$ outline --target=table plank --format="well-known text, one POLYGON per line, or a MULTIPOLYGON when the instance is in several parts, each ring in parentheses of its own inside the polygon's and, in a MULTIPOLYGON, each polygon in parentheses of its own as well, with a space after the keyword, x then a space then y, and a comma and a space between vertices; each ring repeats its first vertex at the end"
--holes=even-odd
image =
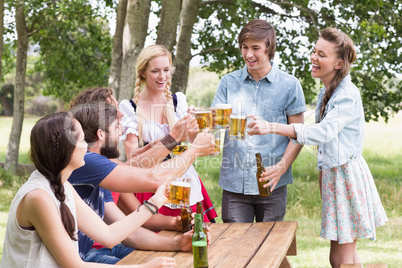
MULTIPOLYGON (((227 230, 231 225, 230 223, 212 223, 210 224, 209 224, 211 239, 211 244, 208 249, 208 253, 210 253, 210 249, 213 244, 216 243, 217 240, 221 239, 222 234, 226 232, 227 230)), ((192 252, 178 252, 175 256, 177 267, 180 268, 193 267, 193 259, 192 252), (189 257, 189 254, 191 254, 191 257, 189 257)), ((210 262, 210 254, 208 254, 208 259, 210 268, 211 267, 213 267, 210 262)))
POLYGON ((278 221, 280 222, 275 222, 275 224, 271 231, 266 240, 256 254, 247 267, 254 267, 258 268, 263 267, 279 267, 283 261, 283 256, 285 256, 294 239, 296 232, 297 226, 297 222, 292 222, 278 221))
POLYGON ((221 259, 230 254, 233 249, 232 247, 243 242, 242 236, 249 230, 253 223, 239 223, 237 224, 231 224, 230 228, 229 228, 222 233, 218 240, 217 240, 209 247, 208 254, 208 261, 210 267, 215 267, 221 260, 221 259))
POLYGON ((124 265, 139 264, 143 262, 146 259, 153 254, 153 251, 145 251, 139 250, 135 250, 118 262, 116 264, 120 265, 124 265))
MULTIPOLYGON (((228 267, 232 268, 243 267, 292 267, 285 255, 296 255, 296 236, 297 222, 267 222, 263 223, 215 223, 209 224, 211 239, 211 244, 208 250, 208 259, 210 267, 228 267)), ((159 256, 165 256, 174 257, 176 260, 177 267, 182 268, 193 267, 193 259, 192 252, 162 252, 135 250, 117 264, 141 264, 159 256)), ((180 232, 168 231, 163 231, 159 234, 172 237, 181 234, 180 232)))
POLYGON ((212 244, 217 240, 218 240, 222 233, 224 232, 229 228, 231 224, 229 223, 211 223, 209 226, 209 231, 211 238, 211 244, 212 244))
POLYGON ((274 226, 274 222, 261 222, 257 223, 254 223, 239 240, 231 245, 226 245, 226 247, 231 247, 231 250, 225 255, 221 258, 219 262, 215 267, 245 267, 251 260, 265 240, 270 230, 274 226))

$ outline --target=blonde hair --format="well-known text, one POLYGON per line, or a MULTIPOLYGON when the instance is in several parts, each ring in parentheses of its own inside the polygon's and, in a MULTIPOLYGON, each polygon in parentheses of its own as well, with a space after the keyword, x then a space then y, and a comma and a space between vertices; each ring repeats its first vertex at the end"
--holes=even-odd
MULTIPOLYGON (((160 56, 164 56, 168 57, 169 61, 169 65, 170 71, 172 66, 172 58, 171 54, 164 46, 160 45, 150 45, 142 50, 137 59, 136 66, 136 79, 134 93, 134 102, 137 106, 136 110, 138 133, 139 146, 143 146, 143 136, 142 132, 143 124, 143 111, 139 106, 140 100, 139 96, 143 85, 145 83, 145 79, 142 75, 145 71, 148 65, 149 61, 155 58, 160 56)), ((171 130, 175 123, 174 116, 174 111, 172 99, 172 94, 170 90, 171 78, 167 82, 166 86, 163 91, 167 101, 164 108, 164 116, 168 121, 169 126, 171 130)))
POLYGON ((338 58, 343 60, 341 69, 338 69, 336 74, 332 81, 330 82, 323 98, 321 110, 321 118, 325 111, 325 107, 335 90, 343 79, 349 73, 351 69, 351 65, 356 59, 356 54, 353 42, 350 37, 346 34, 334 28, 325 28, 321 33, 320 37, 325 40, 335 44, 335 51, 338 58))

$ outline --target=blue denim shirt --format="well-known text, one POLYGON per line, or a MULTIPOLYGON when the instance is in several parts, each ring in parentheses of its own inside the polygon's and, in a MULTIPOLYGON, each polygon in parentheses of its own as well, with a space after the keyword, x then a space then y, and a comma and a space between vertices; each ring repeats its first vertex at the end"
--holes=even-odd
POLYGON ((312 125, 292 124, 297 135, 297 143, 309 145, 318 145, 317 163, 318 169, 330 168, 342 165, 357 156, 361 156, 363 146, 365 121, 364 120, 364 113, 360 93, 358 89, 351 81, 350 75, 347 75, 340 83, 329 100, 325 108, 325 113, 320 121, 320 109, 325 91, 325 86, 321 91, 319 95, 315 114, 317 123, 312 125))
MULTIPOLYGON (((299 81, 294 77, 278 69, 277 65, 273 65, 271 71, 263 78, 256 82, 249 73, 246 66, 242 69, 233 72, 223 76, 217 90, 212 106, 213 107, 218 103, 227 103, 231 104, 233 113, 240 114, 253 114, 258 116, 265 120, 287 124, 287 116, 298 114, 306 111, 304 95, 299 81)), ((258 136, 249 136, 244 140, 230 140, 228 137, 228 130, 226 130, 220 174, 219 184, 223 189, 231 192, 240 193, 247 195, 259 195, 256 176, 256 164, 255 155, 258 151, 261 154, 265 168, 277 164, 281 159, 290 140, 286 137, 273 134, 258 136)), ((286 185, 293 182, 291 168, 289 168, 283 175, 279 181, 276 188, 286 185)))

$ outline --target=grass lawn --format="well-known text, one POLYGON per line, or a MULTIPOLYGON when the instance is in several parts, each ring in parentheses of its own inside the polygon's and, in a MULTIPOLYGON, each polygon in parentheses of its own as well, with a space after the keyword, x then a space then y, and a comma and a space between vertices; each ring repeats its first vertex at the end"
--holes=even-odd
MULTIPOLYGON (((358 253, 364 263, 387 263, 390 268, 402 267, 402 223, 401 204, 402 192, 401 188, 402 176, 402 141, 398 137, 402 131, 402 113, 399 113, 386 124, 384 121, 367 123, 363 155, 367 161, 373 175, 383 204, 386 210, 389 221, 386 225, 377 229, 377 241, 364 239, 358 240, 358 253)), ((305 146, 293 166, 294 183, 288 187, 288 205, 285 220, 291 220, 298 221, 299 226, 297 232, 297 256, 290 256, 289 260, 294 267, 330 267, 328 259, 329 251, 329 241, 320 238, 321 206, 318 184, 315 154, 311 147, 305 146)), ((196 168, 218 212, 218 222, 220 222, 222 190, 218 185, 220 161, 222 159, 218 156, 197 159, 195 163, 196 168)), ((27 179, 10 176, 0 169, 0 194, 0 255, 2 250, 9 205, 22 180, 27 179)), ((21 144, 20 163, 30 163, 27 154, 29 147, 29 131, 38 118, 27 118, 24 122, 24 129, 21 144)), ((0 162, 4 162, 8 139, 11 126, 11 119, 2 117, 0 121, 0 129, 3 138, 0 142, 0 162)), ((312 121, 311 111, 305 115, 307 123, 312 121)))

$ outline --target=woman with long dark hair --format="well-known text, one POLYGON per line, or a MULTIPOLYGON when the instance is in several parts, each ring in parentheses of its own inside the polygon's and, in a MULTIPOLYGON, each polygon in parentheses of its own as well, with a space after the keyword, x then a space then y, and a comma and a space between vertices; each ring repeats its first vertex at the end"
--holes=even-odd
MULTIPOLYGON (((93 263, 86 263, 79 258, 77 238, 77 228, 96 241, 106 246, 111 247, 123 240, 152 216, 152 211, 146 206, 142 206, 122 220, 107 226, 92 209, 87 206, 67 180, 72 172, 85 164, 84 159, 87 147, 81 125, 67 113, 58 113, 46 116, 38 121, 32 129, 30 140, 31 144, 30 157, 36 168, 28 180, 19 190, 13 200, 10 208, 0 267, 104 267, 105 264, 93 263)), ((132 267, 176 267, 174 258, 156 258, 141 266, 132 267)), ((164 194, 167 184, 162 184, 158 189, 154 197, 148 202, 160 208, 167 200, 164 194)))

